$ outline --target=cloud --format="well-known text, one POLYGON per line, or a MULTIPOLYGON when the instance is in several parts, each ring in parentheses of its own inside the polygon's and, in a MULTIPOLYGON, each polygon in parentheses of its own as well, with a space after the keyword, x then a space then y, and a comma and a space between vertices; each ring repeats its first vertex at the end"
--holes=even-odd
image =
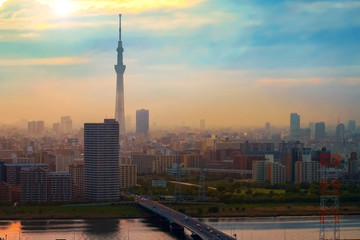
POLYGON ((80 64, 84 64, 89 62, 89 59, 85 58, 73 57, 58 57, 54 58, 36 58, 16 59, 0 59, 0 66, 27 66, 46 65, 69 65, 80 64))
POLYGON ((314 77, 314 78, 301 79, 291 78, 266 78, 258 79, 254 84, 258 87, 272 87, 279 88, 277 87, 286 88, 295 87, 305 85, 312 85, 319 84, 323 82, 323 79, 318 77, 314 77))

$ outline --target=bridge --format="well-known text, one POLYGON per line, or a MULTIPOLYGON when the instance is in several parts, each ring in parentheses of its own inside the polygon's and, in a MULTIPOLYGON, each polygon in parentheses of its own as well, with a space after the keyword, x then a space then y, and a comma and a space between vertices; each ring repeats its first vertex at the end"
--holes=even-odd
POLYGON ((236 239, 212 227, 186 215, 165 206, 157 202, 151 200, 144 197, 135 197, 135 201, 141 206, 146 209, 168 220, 170 224, 170 229, 182 229, 186 228, 191 232, 194 239, 211 240, 232 240, 236 239))

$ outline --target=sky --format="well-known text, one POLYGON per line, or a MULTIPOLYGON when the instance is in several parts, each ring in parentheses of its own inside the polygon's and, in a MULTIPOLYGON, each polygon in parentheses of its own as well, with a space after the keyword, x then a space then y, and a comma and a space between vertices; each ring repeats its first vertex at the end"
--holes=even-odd
POLYGON ((118 14, 122 13, 122 37, 126 70, 124 76, 125 100, 125 115, 131 115, 131 126, 135 121, 136 109, 150 109, 150 127, 155 122, 157 126, 199 126, 200 119, 205 119, 207 127, 263 126, 268 121, 274 126, 289 126, 290 113, 295 112, 301 116, 301 124, 306 127, 308 122, 345 123, 354 118, 360 126, 360 1, 254 0, 143 0, 0 0, 0 123, 11 123, 23 118, 29 120, 44 120, 47 127, 58 121, 61 116, 70 115, 74 123, 101 122, 105 118, 113 118, 115 113, 115 98, 116 76, 114 69, 118 36, 118 14))

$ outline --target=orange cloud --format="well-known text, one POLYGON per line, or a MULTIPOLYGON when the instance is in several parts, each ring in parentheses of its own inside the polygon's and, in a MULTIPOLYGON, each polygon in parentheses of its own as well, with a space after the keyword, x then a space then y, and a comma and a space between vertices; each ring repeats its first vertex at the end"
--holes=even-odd
POLYGON ((83 64, 89 62, 89 59, 85 58, 71 57, 59 57, 55 58, 36 58, 16 59, 0 59, 0 66, 25 66, 44 65, 64 65, 79 64, 83 64))
POLYGON ((301 79, 289 78, 266 78, 260 79, 256 81, 256 85, 262 87, 269 87, 273 86, 280 87, 289 87, 305 85, 314 84, 318 84, 322 82, 324 80, 321 78, 314 77, 314 78, 301 79))

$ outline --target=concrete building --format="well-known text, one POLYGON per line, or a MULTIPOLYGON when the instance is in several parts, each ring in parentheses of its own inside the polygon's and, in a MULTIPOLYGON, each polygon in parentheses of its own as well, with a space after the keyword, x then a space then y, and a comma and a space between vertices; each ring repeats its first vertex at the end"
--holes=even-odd
POLYGON ((319 177, 319 164, 318 162, 310 161, 297 161, 295 167, 295 183, 299 183, 298 184, 302 183, 306 183, 319 182, 320 178, 319 177))
POLYGON ((356 152, 352 152, 349 159, 348 160, 348 171, 349 173, 353 173, 355 174, 359 173, 359 161, 357 157, 357 153, 356 152))
POLYGON ((0 182, 0 203, 9 202, 13 201, 12 200, 11 189, 11 185, 10 185, 5 182, 0 182))
POLYGON ((119 124, 119 131, 120 136, 124 136, 126 132, 125 126, 124 99, 124 74, 126 66, 123 63, 123 52, 124 50, 122 45, 121 34, 121 13, 119 16, 119 38, 117 50, 117 63, 115 66, 115 70, 117 75, 116 94, 115 114, 115 118, 116 120, 119 124))
POLYGON ((59 201, 64 202, 72 200, 71 195, 71 177, 70 173, 66 172, 50 172, 48 175, 48 201, 59 201))
POLYGON ((28 134, 34 136, 42 136, 44 135, 45 125, 44 121, 30 121, 32 122, 28 122, 28 134))
POLYGON ((6 164, 5 166, 4 162, 0 162, 0 183, 4 181, 5 183, 6 181, 6 172, 7 174, 6 168, 6 164))
POLYGON ((343 141, 345 137, 345 125, 341 123, 337 125, 336 128, 336 136, 335 136, 337 141, 343 141))
POLYGON ((285 181, 285 166, 277 162, 261 161, 255 161, 253 162, 252 171, 252 177, 253 181, 258 182, 263 182, 268 181, 272 184, 277 184, 286 182, 285 181))
POLYGON ((72 200, 84 199, 84 165, 82 164, 80 165, 70 165, 69 167, 69 171, 71 178, 72 200))
POLYGON ((350 120, 348 123, 348 129, 347 130, 351 133, 355 132, 356 130, 356 122, 354 120, 350 120))
POLYGON ((156 157, 156 155, 138 154, 133 154, 132 157, 131 163, 135 165, 136 165, 138 174, 152 174, 153 172, 153 162, 155 161, 156 157))
POLYGON ((103 123, 85 123, 84 126, 84 195, 85 199, 98 200, 118 199, 119 195, 119 123, 113 119, 105 119, 103 123))
POLYGON ((205 130, 205 119, 200 119, 200 128, 201 130, 205 130))
POLYGON ((199 168, 204 167, 204 156, 201 154, 189 153, 191 154, 185 154, 181 156, 182 158, 182 162, 184 163, 184 167, 187 168, 199 168))
POLYGON ((136 111, 136 134, 143 136, 148 136, 149 128, 149 110, 142 109, 136 111))
POLYGON ((291 113, 290 116, 290 137, 293 139, 298 139, 300 134, 300 115, 299 115, 296 113, 291 113))
POLYGON ((119 167, 119 187, 122 188, 128 188, 135 187, 137 184, 137 172, 136 165, 126 164, 120 164, 119 167))
POLYGON ((21 198, 22 202, 28 201, 41 202, 47 202, 48 178, 48 170, 41 167, 30 166, 21 168, 20 176, 21 198))
POLYGON ((11 185, 20 185, 21 183, 21 171, 24 167, 26 169, 33 168, 42 168, 47 170, 48 169, 48 165, 46 164, 5 164, 7 170, 6 173, 6 182, 11 185))
POLYGON ((317 122, 315 125, 315 139, 318 140, 324 140, 325 138, 325 123, 323 122, 317 122))
POLYGON ((72 130, 72 120, 70 116, 62 116, 61 118, 60 125, 62 134, 63 133, 70 133, 72 130))

